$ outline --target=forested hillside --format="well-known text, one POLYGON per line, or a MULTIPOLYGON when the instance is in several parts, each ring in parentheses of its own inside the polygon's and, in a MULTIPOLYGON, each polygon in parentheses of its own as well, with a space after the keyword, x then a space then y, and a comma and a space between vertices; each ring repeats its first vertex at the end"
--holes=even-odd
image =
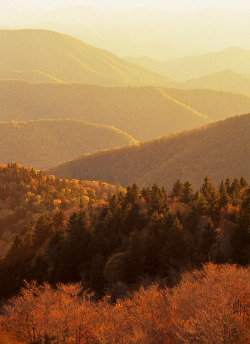
POLYGON ((1 169, 1 202, 2 206, 1 217, 2 238, 8 238, 10 245, 2 257, 0 269, 1 276, 0 287, 0 298, 6 298, 16 293, 23 284, 23 280, 54 283, 82 282, 100 297, 109 290, 114 298, 127 291, 138 287, 145 278, 151 283, 159 278, 170 286, 175 285, 179 280, 181 273, 207 262, 249 264, 249 225, 249 186, 244 178, 222 181, 217 189, 206 176, 198 189, 194 189, 190 182, 177 180, 169 191, 156 185, 141 189, 135 184, 123 190, 99 182, 91 183, 73 180, 61 180, 45 177, 37 172, 14 165, 1 169), (10 231, 17 233, 12 238, 10 231), (119 292, 119 283, 124 284, 119 292), (115 194, 107 196, 117 190, 115 194))
POLYGON ((50 0, 0 1, 0 344, 250 344, 250 338, 250 158, 250 2, 245 0, 233 1, 94 0, 50 0))
POLYGON ((1 148, 0 155, 0 162, 4 164, 15 162, 24 166, 28 167, 32 166, 36 169, 44 169, 49 168, 66 160, 72 159, 82 154, 91 153, 114 147, 122 147, 138 143, 131 136, 113 127, 93 124, 78 120, 64 119, 66 120, 47 120, 25 121, 14 121, 6 123, 0 123, 0 144, 1 148))
POLYGON ((230 178, 243 176, 250 178, 249 162, 250 150, 249 134, 250 130, 250 114, 237 116, 196 129, 172 135, 125 148, 108 150, 104 152, 100 152, 90 155, 85 155, 74 160, 67 162, 49 170, 48 174, 54 174, 58 177, 65 177, 101 180, 114 184, 120 183, 123 187, 135 182, 143 186, 152 184, 155 182, 160 185, 171 186, 177 178, 182 179, 188 178, 198 188, 204 175, 208 175, 214 183, 218 184, 222 178, 230 178))
POLYGON ((115 193, 118 189, 114 186, 100 182, 96 182, 72 180, 59 180, 53 176, 47 177, 41 172, 37 171, 32 168, 24 168, 16 164, 11 164, 7 166, 0 165, 0 257, 11 244, 18 234, 21 239, 25 236, 28 241, 30 231, 41 216, 43 222, 49 217, 53 218, 54 223, 60 223, 74 211, 78 211, 83 207, 89 204, 101 204, 107 200, 109 194, 115 193))
POLYGON ((209 122, 220 120, 231 116, 250 112, 250 97, 242 95, 209 90, 185 90, 149 87, 135 87, 113 88, 89 85, 71 84, 33 84, 17 81, 0 81, 0 121, 9 121, 13 120, 22 121, 42 119, 52 119, 73 118, 99 124, 112 125, 124 131, 136 139, 142 141, 197 127, 209 122))

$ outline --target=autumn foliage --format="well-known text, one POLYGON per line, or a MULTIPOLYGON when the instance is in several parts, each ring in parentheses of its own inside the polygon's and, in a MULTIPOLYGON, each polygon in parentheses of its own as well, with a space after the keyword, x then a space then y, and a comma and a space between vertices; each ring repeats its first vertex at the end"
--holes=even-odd
POLYGON ((250 336, 249 327, 249 285, 250 273, 249 269, 237 267, 233 265, 220 265, 206 264, 202 269, 184 274, 179 285, 171 289, 166 287, 160 288, 156 283, 146 288, 142 287, 124 300, 119 300, 113 305, 108 296, 100 301, 95 301, 92 294, 83 291, 80 283, 72 284, 58 284, 56 288, 52 288, 48 283, 38 286, 35 282, 27 283, 18 296, 12 298, 4 308, 1 318, 1 331, 17 338, 22 343, 76 343, 80 344, 91 343, 149 343, 153 344, 158 343, 249 343, 250 336))

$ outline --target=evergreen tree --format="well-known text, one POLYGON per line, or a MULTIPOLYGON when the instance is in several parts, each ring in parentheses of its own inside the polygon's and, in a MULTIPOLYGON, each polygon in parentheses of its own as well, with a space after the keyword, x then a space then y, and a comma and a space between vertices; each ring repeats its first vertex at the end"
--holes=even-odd
POLYGON ((180 197, 182 196, 183 186, 183 182, 182 184, 178 178, 177 180, 173 186, 170 196, 173 197, 181 198, 180 197))
POLYGON ((203 255, 207 258, 204 258, 209 261, 210 259, 210 253, 213 246, 216 245, 217 241, 217 236, 218 234, 216 230, 213 222, 211 218, 209 217, 207 220, 204 232, 202 234, 201 250, 202 254, 203 255))
POLYGON ((184 238, 183 227, 180 222, 178 218, 175 218, 171 227, 168 234, 168 237, 162 250, 161 255, 161 271, 163 275, 166 275, 170 267, 173 267, 178 269, 181 264, 183 264, 183 260, 186 254, 186 244, 184 238))
POLYGON ((188 181, 186 181, 183 186, 182 193, 180 200, 182 202, 187 204, 191 204, 192 201, 194 196, 193 191, 193 189, 191 183, 188 181))
POLYGON ((229 196, 227 192, 227 188, 224 182, 225 181, 222 181, 219 188, 219 192, 220 196, 219 201, 219 207, 222 208, 226 206, 229 202, 229 196))
POLYGON ((40 216, 40 217, 35 225, 35 227, 33 233, 33 248, 36 250, 40 248, 47 239, 51 237, 53 233, 52 230, 52 225, 50 219, 45 215, 40 216))
POLYGON ((100 295, 103 293, 103 290, 105 282, 103 274, 104 268, 105 267, 104 258, 101 252, 99 252, 92 258, 90 266, 89 277, 89 287, 100 295))
POLYGON ((87 226, 89 219, 86 211, 80 211, 78 214, 74 212, 71 216, 68 223, 67 228, 67 236, 65 244, 64 254, 64 264, 65 268, 64 275, 68 280, 66 281, 73 282, 77 281, 83 277, 84 271, 86 267, 87 263, 88 253, 88 247, 90 239, 90 235, 87 229, 87 226))
POLYGON ((239 200, 240 196, 240 192, 242 187, 241 186, 240 181, 236 178, 235 177, 231 185, 230 192, 231 198, 233 202, 234 205, 237 205, 237 201, 239 200))
POLYGON ((140 195, 139 194, 139 188, 137 184, 135 183, 133 183, 132 186, 128 186, 127 189, 126 197, 125 197, 127 202, 131 203, 132 204, 137 200, 138 200, 140 195))
POLYGON ((127 249, 125 258, 125 262, 124 277, 125 282, 130 283, 135 282, 137 277, 142 273, 143 261, 142 253, 141 244, 138 232, 134 231, 130 233, 127 245, 127 249))
POLYGON ((218 204, 218 199, 217 192, 215 187, 211 182, 208 177, 205 177, 202 185, 200 189, 201 194, 204 196, 207 202, 208 208, 208 212, 210 216, 217 208, 218 204))
POLYGON ((248 186, 248 184, 244 177, 241 177, 240 179, 240 183, 242 188, 247 188, 248 186))
POLYGON ((65 216, 63 211, 57 211, 52 220, 52 223, 54 227, 54 229, 58 232, 64 233, 65 231, 65 216))
POLYGON ((249 202, 248 205, 248 210, 246 210, 242 209, 238 215, 236 224, 233 229, 232 231, 230 243, 231 243, 231 256, 234 263, 242 264, 243 265, 247 265, 249 262, 250 239, 250 219, 249 202))
POLYGON ((227 189, 227 193, 230 195, 231 186, 231 182, 230 182, 229 178, 226 178, 225 185, 227 189))
POLYGON ((160 188, 156 183, 152 186, 151 195, 150 206, 149 213, 150 215, 154 213, 154 212, 158 212, 158 214, 163 214, 168 211, 169 207, 167 202, 167 198, 165 189, 164 188, 160 188))
POLYGON ((151 276, 152 276, 156 275, 159 269, 159 265, 160 243, 160 229, 162 225, 163 221, 163 218, 156 212, 154 212, 151 216, 149 222, 147 235, 144 246, 145 266, 145 272, 151 276))

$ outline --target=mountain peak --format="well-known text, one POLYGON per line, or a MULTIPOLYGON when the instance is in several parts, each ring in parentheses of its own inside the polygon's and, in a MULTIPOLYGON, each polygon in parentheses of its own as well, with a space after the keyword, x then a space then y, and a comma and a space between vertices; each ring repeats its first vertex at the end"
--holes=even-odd
POLYGON ((167 78, 145 69, 130 63, 105 50, 93 47, 80 40, 64 34, 49 30, 33 29, 25 29, 21 30, 0 30, 0 63, 1 69, 9 70, 17 72, 22 71, 36 70, 45 74, 49 77, 65 82, 75 83, 96 84, 107 86, 154 85, 166 85, 170 82, 167 78))

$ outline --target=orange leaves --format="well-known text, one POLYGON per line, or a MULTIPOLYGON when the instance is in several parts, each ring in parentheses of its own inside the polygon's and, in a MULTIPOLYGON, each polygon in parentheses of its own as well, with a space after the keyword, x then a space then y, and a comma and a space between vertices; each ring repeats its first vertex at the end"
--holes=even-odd
POLYGON ((249 270, 228 265, 220 265, 206 264, 202 270, 184 274, 181 283, 172 289, 165 288, 161 289, 155 284, 146 289, 142 287, 125 300, 118 300, 113 306, 108 296, 98 302, 92 301, 92 296, 82 291, 81 283, 64 285, 60 283, 55 290, 47 284, 38 287, 35 283, 26 284, 19 297, 13 298, 5 308, 5 315, 1 317, 2 329, 17 336, 21 336, 24 342, 33 342, 45 343, 45 338, 50 339, 51 343, 78 344, 98 344, 104 343, 125 344, 130 343, 143 344, 147 343, 152 344, 197 343, 215 344, 224 342, 231 343, 240 343, 244 344, 249 342, 249 270))

